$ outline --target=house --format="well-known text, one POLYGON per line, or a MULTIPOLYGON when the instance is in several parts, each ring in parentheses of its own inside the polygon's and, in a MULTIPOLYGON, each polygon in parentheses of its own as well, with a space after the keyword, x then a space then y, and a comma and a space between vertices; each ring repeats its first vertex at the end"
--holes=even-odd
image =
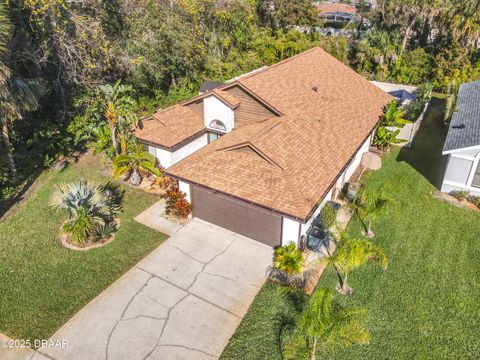
POLYGON ((151 117, 143 120, 137 136, 167 169, 167 174, 178 180, 179 186, 193 206, 193 216, 197 217, 272 246, 294 242, 298 244, 325 202, 333 198, 341 189, 358 167, 363 154, 368 151, 383 108, 393 98, 320 48, 314 48, 276 64, 246 74, 185 102, 157 112, 151 117))
POLYGON ((356 8, 352 5, 340 3, 317 3, 316 7, 320 14, 320 18, 328 22, 350 22, 354 20, 357 13, 356 8))
POLYGON ((467 191, 476 195, 480 195, 480 168, 479 164, 480 154, 480 81, 463 84, 460 88, 457 99, 455 110, 449 128, 442 154, 448 156, 448 161, 441 189, 443 192, 462 191, 467 191))

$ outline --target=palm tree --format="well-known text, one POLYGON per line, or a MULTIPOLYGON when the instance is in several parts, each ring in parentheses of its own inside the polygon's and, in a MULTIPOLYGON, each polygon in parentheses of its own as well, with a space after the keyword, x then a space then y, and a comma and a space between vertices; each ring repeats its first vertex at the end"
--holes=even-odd
POLYGON ((367 188, 363 188, 356 196, 353 202, 354 210, 364 227, 364 235, 372 239, 375 235, 371 228, 373 222, 390 206, 396 207, 397 204, 395 200, 387 195, 387 192, 384 188, 377 191, 371 190, 367 188))
POLYGON ((114 178, 116 179, 125 174, 130 174, 130 183, 135 186, 140 185, 142 179, 141 172, 153 174, 159 176, 161 171, 154 165, 156 161, 155 157, 143 149, 142 145, 136 145, 133 150, 133 151, 127 154, 122 154, 115 157, 113 162, 114 172, 114 178))
POLYGON ((344 237, 340 242, 337 250, 333 256, 323 258, 322 260, 327 266, 331 266, 336 272, 339 282, 337 289, 338 292, 346 295, 351 295, 352 291, 347 282, 349 273, 353 270, 368 262, 372 262, 379 265, 385 270, 387 266, 388 262, 386 255, 381 247, 372 243, 370 240, 364 239, 355 239, 344 237))
POLYGON ((480 37, 480 0, 465 0, 460 2, 456 1, 452 1, 448 4, 447 11, 445 12, 443 20, 447 25, 449 31, 455 40, 459 41, 463 46, 474 47, 480 37))
MULTIPOLYGON (((121 85, 120 80, 119 80, 112 85, 110 84, 100 86, 99 89, 103 102, 103 115, 110 129, 112 145, 114 149, 114 155, 118 155, 117 134, 117 130, 119 129, 124 132, 129 132, 132 125, 136 126, 138 122, 138 118, 134 112, 136 105, 135 101, 129 94, 133 92, 133 87, 126 85, 121 85)), ((123 150, 121 154, 125 154, 123 150)))
POLYGON ((72 237, 74 241, 82 243, 95 234, 100 229, 106 229, 112 226, 112 222, 117 214, 122 210, 121 197, 117 188, 110 186, 101 186, 81 180, 77 182, 59 184, 52 194, 50 200, 50 204, 54 209, 67 211, 68 220, 63 227, 64 231, 72 237))
POLYGON ((13 147, 10 139, 9 122, 18 119, 22 118, 22 112, 38 110, 39 105, 37 98, 41 96, 44 89, 41 83, 20 78, 12 78, 10 69, 3 61, 8 53, 7 44, 10 38, 12 27, 5 10, 4 3, 0 3, 0 110, 0 118, 2 139, 11 174, 14 181, 17 181, 17 170, 13 154, 13 147))
POLYGON ((310 358, 312 360, 316 359, 317 352, 320 346, 329 347, 348 347, 355 344, 368 344, 370 340, 370 334, 368 330, 362 326, 361 321, 366 314, 366 310, 344 307, 334 301, 334 294, 332 290, 324 288, 319 288, 312 295, 300 316, 293 333, 287 340, 285 344, 285 358, 290 359, 310 358))

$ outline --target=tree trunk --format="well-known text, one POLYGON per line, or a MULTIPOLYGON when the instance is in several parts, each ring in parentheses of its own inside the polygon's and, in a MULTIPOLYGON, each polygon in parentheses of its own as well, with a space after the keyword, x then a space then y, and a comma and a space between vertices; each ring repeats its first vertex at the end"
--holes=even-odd
POLYGON ((414 25, 416 20, 415 16, 410 23, 405 31, 404 39, 403 39, 401 48, 400 53, 401 56, 405 50, 409 39, 414 25))
POLYGON ((117 156, 118 154, 117 142, 116 137, 116 127, 114 126, 112 126, 110 127, 111 131, 112 145, 114 148, 114 155, 117 156))
POLYGON ((310 355, 310 360, 316 360, 316 353, 317 339, 318 338, 314 337, 312 345, 311 356, 310 355))
POLYGON ((5 149, 6 149, 6 153, 9 166, 13 179, 14 182, 18 181, 17 180, 17 171, 12 151, 12 147, 9 136, 9 132, 7 120, 7 119, 3 117, 1 118, 2 128, 2 137, 5 149))
POLYGON ((134 186, 139 186, 141 182, 142 179, 137 169, 135 169, 132 172, 131 176, 130 174, 130 183, 134 186))
POLYGON ((367 232, 367 237, 369 238, 373 238, 375 235, 371 229, 372 221, 373 220, 369 220, 367 232))

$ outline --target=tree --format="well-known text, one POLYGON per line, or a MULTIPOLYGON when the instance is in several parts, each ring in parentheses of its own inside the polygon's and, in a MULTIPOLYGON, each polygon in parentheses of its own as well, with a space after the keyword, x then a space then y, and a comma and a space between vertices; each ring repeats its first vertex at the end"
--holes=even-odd
POLYGON ((100 92, 103 97, 104 103, 104 117, 110 129, 112 141, 112 145, 114 149, 114 154, 118 155, 117 135, 118 137, 117 130, 120 129, 123 133, 123 142, 121 142, 121 154, 125 154, 126 150, 126 141, 125 132, 130 132, 131 127, 137 125, 138 120, 134 111, 136 106, 136 102, 130 95, 133 91, 133 87, 126 85, 121 85, 120 79, 112 85, 108 84, 99 87, 100 92))
POLYGON ((284 346, 284 354, 286 359, 303 359, 308 358, 315 360, 319 349, 323 346, 324 348, 329 347, 343 348, 351 346, 355 344, 368 344, 370 340, 370 333, 361 323, 366 314, 366 310, 345 307, 334 301, 334 295, 333 291, 325 288, 319 288, 312 295, 297 322, 294 331, 287 339, 284 346))
POLYGON ((130 183, 135 186, 140 185, 142 178, 141 173, 148 173, 160 176, 160 173, 159 169, 155 167, 156 158, 145 150, 139 144, 134 147, 133 151, 126 154, 122 154, 115 157, 113 161, 114 173, 114 178, 116 179, 125 174, 129 174, 130 178, 130 183))
POLYGON ((363 265, 368 262, 372 262, 380 265, 385 270, 388 263, 387 258, 383 250, 380 246, 373 244, 370 240, 364 239, 353 239, 345 236, 340 242, 336 251, 332 256, 323 258, 324 263, 333 268, 336 272, 339 282, 337 286, 337 291, 345 295, 350 295, 352 291, 347 282, 349 273, 353 270, 363 265))
POLYGON ((275 9, 273 15, 274 22, 281 28, 287 30, 292 27, 295 26, 307 27, 308 31, 319 25, 320 22, 319 17, 319 13, 311 1, 307 0, 273 0, 275 9))
POLYGON ((388 206, 396 206, 396 201, 388 195, 386 189, 381 189, 377 191, 365 187, 360 190, 353 201, 355 212, 362 222, 365 229, 365 235, 372 239, 375 235, 371 229, 372 222, 376 220, 378 216, 382 214, 386 210, 388 206))

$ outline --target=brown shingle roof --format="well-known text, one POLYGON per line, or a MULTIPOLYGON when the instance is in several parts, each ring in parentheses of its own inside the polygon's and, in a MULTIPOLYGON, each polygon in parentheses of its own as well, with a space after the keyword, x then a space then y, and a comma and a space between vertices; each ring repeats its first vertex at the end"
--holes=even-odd
POLYGON ((184 140, 204 130, 204 125, 203 116, 188 107, 179 104, 159 111, 149 117, 141 120, 140 126, 135 133, 139 140, 162 145, 166 147, 172 147, 184 140))
POLYGON ((323 197, 343 168, 376 126, 385 104, 392 100, 390 96, 363 78, 354 71, 319 48, 315 48, 261 71, 236 80, 281 111, 285 115, 237 129, 168 169, 168 174, 218 190, 301 219, 306 219, 317 202, 323 197))
POLYGON ((343 12, 352 14, 356 14, 357 12, 356 8, 353 6, 347 4, 331 3, 322 3, 317 5, 317 8, 321 14, 328 13, 343 12))
POLYGON ((234 95, 222 90, 213 90, 213 94, 214 94, 229 105, 229 106, 233 108, 237 107, 240 103, 240 102, 234 95))

